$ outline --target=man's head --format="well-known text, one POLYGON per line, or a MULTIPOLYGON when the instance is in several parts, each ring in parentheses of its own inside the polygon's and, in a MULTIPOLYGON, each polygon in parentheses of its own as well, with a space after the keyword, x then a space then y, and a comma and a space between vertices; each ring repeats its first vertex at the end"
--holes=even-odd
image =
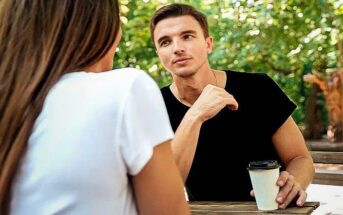
POLYGON ((161 8, 154 15, 151 21, 151 35, 158 55, 165 68, 175 77, 183 77, 183 78, 192 76, 199 71, 210 70, 208 59, 208 53, 210 53, 212 49, 213 38, 209 34, 207 21, 205 15, 195 10, 192 6, 181 4, 172 4, 161 8))
POLYGON ((154 16, 152 17, 150 25, 150 29, 151 37, 155 46, 156 46, 154 38, 154 32, 157 24, 161 21, 165 19, 173 17, 186 16, 188 15, 193 17, 198 23, 201 27, 205 38, 209 36, 208 24, 206 16, 202 13, 198 11, 193 7, 189 5, 176 3, 164 6, 155 12, 154 16))

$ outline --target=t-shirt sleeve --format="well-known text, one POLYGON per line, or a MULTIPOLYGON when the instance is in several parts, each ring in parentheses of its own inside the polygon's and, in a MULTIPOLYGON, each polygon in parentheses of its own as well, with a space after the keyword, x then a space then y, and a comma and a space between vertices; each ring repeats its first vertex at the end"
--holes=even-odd
POLYGON ((157 145, 173 138, 174 133, 171 128, 165 105, 159 89, 155 82, 146 74, 143 71, 133 82, 128 95, 123 112, 122 124, 120 133, 122 142, 121 147, 122 155, 127 168, 130 175, 135 175, 139 173, 152 156, 153 152, 153 148, 157 145))
POLYGON ((264 74, 262 76, 262 82, 258 84, 262 91, 259 96, 262 96, 262 100, 260 104, 260 108, 262 108, 264 114, 261 114, 262 119, 265 126, 267 126, 267 131, 271 136, 275 133, 277 129, 281 127, 282 125, 292 113, 296 108, 296 106, 282 90, 268 75, 264 74))

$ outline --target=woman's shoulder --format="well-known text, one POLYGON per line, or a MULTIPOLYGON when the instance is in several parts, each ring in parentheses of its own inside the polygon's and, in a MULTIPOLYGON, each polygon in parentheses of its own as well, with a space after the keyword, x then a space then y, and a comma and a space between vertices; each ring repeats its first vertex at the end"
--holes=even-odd
POLYGON ((143 71, 138 69, 132 68, 121 68, 119 69, 115 69, 108 71, 100 73, 98 73, 99 77, 104 78, 123 79, 127 80, 132 80, 132 81, 138 78, 145 77, 150 77, 143 71))
POLYGON ((62 95, 63 99, 67 94, 71 96, 74 95, 77 97, 87 97, 85 96, 93 97, 97 94, 99 98, 108 96, 109 98, 115 96, 127 94, 129 92, 140 90, 144 91, 143 88, 147 88, 147 86, 151 86, 155 83, 144 71, 132 68, 121 68, 99 73, 85 72, 75 72, 69 73, 63 76, 55 85, 49 92, 50 96, 57 95, 62 95))
POLYGON ((142 70, 137 69, 133 68, 121 68, 119 69, 115 69, 105 73, 108 73, 103 75, 107 76, 111 76, 113 79, 113 81, 119 81, 126 84, 126 85, 130 85, 131 83, 135 83, 135 82, 151 84, 156 82, 147 74, 147 73, 142 70))
POLYGON ((78 84, 83 83, 91 88, 93 86, 100 89, 107 89, 105 88, 114 89, 124 89, 128 90, 130 88, 134 85, 144 84, 149 85, 154 82, 150 76, 143 71, 133 68, 119 68, 121 69, 116 69, 104 72, 98 73, 88 73, 80 74, 77 81, 76 79, 73 83, 78 82, 78 84))

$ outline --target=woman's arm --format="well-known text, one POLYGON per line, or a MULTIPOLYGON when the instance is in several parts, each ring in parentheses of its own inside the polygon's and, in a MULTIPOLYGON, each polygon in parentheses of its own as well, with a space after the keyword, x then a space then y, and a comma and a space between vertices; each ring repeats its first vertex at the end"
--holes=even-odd
POLYGON ((149 161, 139 173, 132 177, 133 187, 136 199, 139 214, 144 215, 179 215, 190 214, 189 207, 185 199, 183 188, 183 183, 180 174, 173 158, 170 144, 170 140, 161 144, 157 145, 154 149, 153 155, 149 161))

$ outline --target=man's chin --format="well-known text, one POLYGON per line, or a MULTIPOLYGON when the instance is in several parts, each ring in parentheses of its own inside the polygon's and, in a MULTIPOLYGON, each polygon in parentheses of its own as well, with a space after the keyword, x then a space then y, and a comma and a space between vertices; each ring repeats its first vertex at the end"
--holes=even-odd
POLYGON ((188 78, 194 76, 194 75, 196 72, 197 71, 186 69, 182 70, 180 70, 172 71, 172 74, 181 78, 188 78))

